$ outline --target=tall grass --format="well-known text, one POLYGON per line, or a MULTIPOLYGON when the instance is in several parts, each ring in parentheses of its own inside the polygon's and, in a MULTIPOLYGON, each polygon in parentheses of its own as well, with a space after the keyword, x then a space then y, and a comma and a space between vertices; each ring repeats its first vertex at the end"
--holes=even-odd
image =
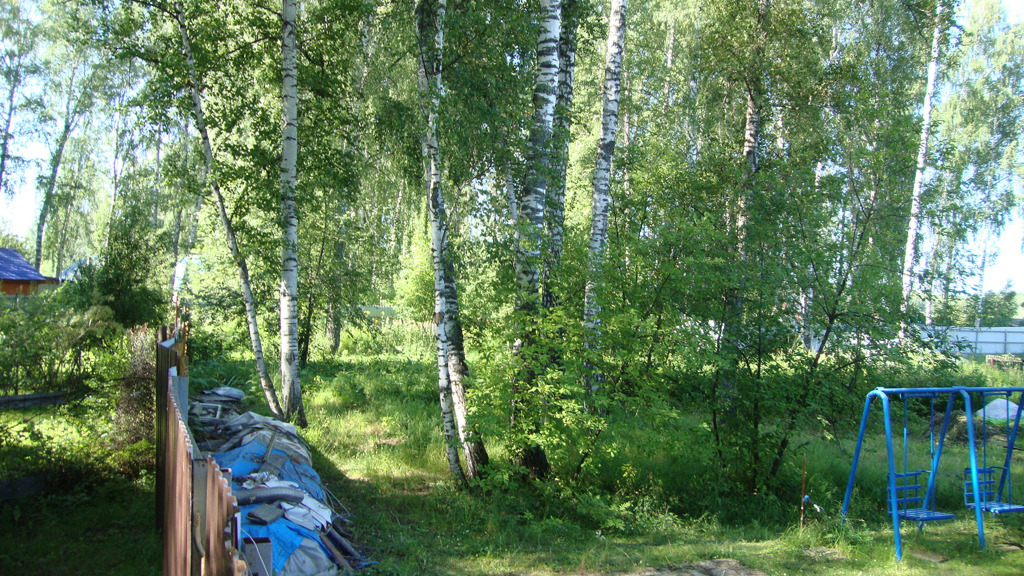
MULTIPOLYGON (((885 443, 875 414, 858 473, 850 518, 844 522, 839 513, 852 459, 853 431, 808 427, 794 440, 779 489, 771 494, 739 494, 726 491, 710 454, 710 433, 702 416, 679 405, 630 405, 612 409, 597 447, 578 478, 557 477, 541 483, 514 481, 503 465, 507 459, 501 437, 486 439, 495 464, 490 478, 470 491, 458 491, 449 478, 443 450, 434 367, 428 358, 392 351, 386 354, 347 354, 311 363, 304 373, 303 385, 310 426, 305 433, 314 450, 315 464, 329 486, 354 514, 353 532, 375 564, 366 570, 371 574, 596 574, 679 565, 728 556, 769 574, 1024 574, 1024 517, 986 518, 987 551, 979 551, 973 518, 963 506, 961 489, 966 443, 948 443, 938 484, 938 506, 958 513, 955 521, 929 525, 919 532, 912 524, 902 526, 906 559, 900 564, 894 561, 891 520, 885 511, 885 443), (800 526, 801 484, 811 499, 800 526)), ((928 415, 912 412, 911 467, 928 467, 928 415)), ((245 366, 220 364, 216 370, 249 388, 254 408, 260 396, 245 366)), ((995 384, 1014 377, 973 365, 964 371, 965 377, 995 384)), ((203 382, 203 367, 196 366, 193 379, 203 382)), ((1024 487, 1024 470, 1013 468, 1024 487)))

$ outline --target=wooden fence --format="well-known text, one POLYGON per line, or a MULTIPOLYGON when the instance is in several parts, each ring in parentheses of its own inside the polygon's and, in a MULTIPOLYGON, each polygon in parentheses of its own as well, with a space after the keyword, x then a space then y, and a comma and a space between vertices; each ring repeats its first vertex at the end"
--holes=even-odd
POLYGON ((156 353, 156 387, 157 409, 156 420, 157 458, 156 499, 158 528, 163 532, 163 576, 241 576, 247 568, 238 556, 238 506, 230 488, 230 471, 221 469, 212 457, 201 456, 193 440, 187 424, 187 360, 184 354, 185 335, 180 327, 172 333, 166 326, 158 330, 156 353))

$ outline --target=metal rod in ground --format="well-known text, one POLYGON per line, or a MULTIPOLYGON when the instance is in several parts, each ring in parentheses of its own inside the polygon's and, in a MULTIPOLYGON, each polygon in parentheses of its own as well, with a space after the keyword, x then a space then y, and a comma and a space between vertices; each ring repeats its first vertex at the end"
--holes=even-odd
POLYGON ((351 573, 352 568, 343 555, 338 550, 331 541, 332 540, 322 533, 319 536, 320 540, 330 553, 337 564, 345 570, 351 573))

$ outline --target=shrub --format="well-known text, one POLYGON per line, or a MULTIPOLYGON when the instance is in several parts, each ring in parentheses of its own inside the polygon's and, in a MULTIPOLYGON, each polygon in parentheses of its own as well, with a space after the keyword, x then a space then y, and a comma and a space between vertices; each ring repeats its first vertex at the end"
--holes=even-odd
POLYGON ((96 351, 102 347, 104 341, 117 333, 111 309, 100 306, 94 306, 78 312, 63 305, 58 292, 21 300, 18 305, 0 311, 0 393, 11 394, 26 392, 62 391, 71 392, 80 389, 91 372, 96 351))

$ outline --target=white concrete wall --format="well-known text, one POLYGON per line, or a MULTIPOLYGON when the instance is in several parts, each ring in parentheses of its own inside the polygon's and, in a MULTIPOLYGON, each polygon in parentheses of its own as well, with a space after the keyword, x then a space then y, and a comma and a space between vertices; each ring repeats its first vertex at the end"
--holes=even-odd
POLYGON ((924 333, 946 338, 951 342, 957 342, 964 347, 964 352, 989 355, 1012 354, 1024 354, 1024 327, 989 327, 975 328, 928 326, 922 328, 924 333))

